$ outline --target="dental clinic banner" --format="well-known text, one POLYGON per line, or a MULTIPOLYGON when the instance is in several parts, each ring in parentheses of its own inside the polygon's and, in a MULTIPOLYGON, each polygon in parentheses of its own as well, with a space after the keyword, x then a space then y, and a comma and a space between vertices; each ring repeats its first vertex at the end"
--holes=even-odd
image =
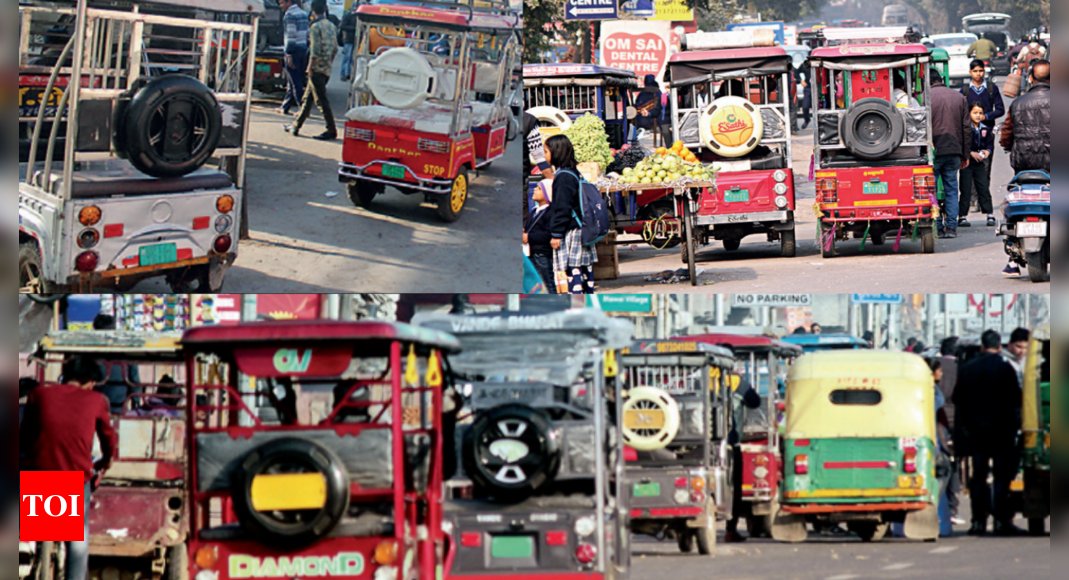
POLYGON ((662 86, 667 60, 679 49, 671 44, 672 35, 671 23, 667 21, 608 21, 603 23, 601 31, 600 59, 601 65, 635 71, 641 83, 646 75, 653 74, 662 86))

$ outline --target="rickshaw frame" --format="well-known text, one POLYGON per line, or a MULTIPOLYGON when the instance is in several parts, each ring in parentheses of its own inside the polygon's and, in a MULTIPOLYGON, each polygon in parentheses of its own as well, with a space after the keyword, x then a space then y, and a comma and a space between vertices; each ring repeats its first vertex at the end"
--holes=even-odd
POLYGON ((1039 537, 1045 533, 1045 520, 1050 517, 1050 493, 1051 471, 1050 445, 1051 429, 1049 419, 1050 360, 1044 358, 1044 343, 1049 354, 1051 338, 1051 326, 1049 322, 1036 329, 1031 336, 1025 363, 1025 381, 1023 387, 1023 423, 1022 428, 1024 454, 1022 464, 1024 474, 1023 515, 1028 521, 1029 534, 1039 537), (1047 384, 1043 383, 1043 368, 1046 364, 1047 384), (1042 391, 1048 389, 1046 406, 1042 391))

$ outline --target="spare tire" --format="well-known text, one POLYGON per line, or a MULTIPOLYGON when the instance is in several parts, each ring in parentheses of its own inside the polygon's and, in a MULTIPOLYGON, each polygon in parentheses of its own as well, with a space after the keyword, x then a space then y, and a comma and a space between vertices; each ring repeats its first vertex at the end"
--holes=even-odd
POLYGON ((386 51, 370 63, 368 70, 368 85, 378 103, 393 109, 407 110, 417 107, 433 96, 437 89, 438 77, 434 68, 419 51, 408 48, 393 48, 386 51))
POLYGON ((150 81, 136 93, 119 117, 116 132, 116 147, 120 155, 126 158, 141 172, 159 178, 181 177, 197 170, 209 160, 218 146, 222 129, 222 116, 220 106, 211 90, 197 79, 183 75, 167 75, 150 81))
POLYGON ((350 481, 343 464, 332 451, 312 441, 288 438, 269 442, 253 450, 243 461, 235 476, 232 493, 235 511, 242 526, 261 543, 290 549, 311 545, 329 534, 347 512, 350 499, 350 481))
POLYGON ((727 158, 741 157, 750 153, 759 145, 764 133, 764 123, 762 115, 752 103, 740 97, 722 97, 711 104, 702 112, 699 124, 701 142, 719 156, 727 158))
POLYGON ((862 159, 872 160, 886 157, 900 147, 905 135, 905 120, 889 101, 876 98, 867 98, 854 103, 842 117, 840 124, 840 133, 844 145, 851 154, 862 159))
POLYGON ((522 500, 552 481, 559 471, 562 458, 559 437, 552 433, 552 420, 545 412, 522 405, 508 405, 493 409, 479 417, 465 436, 463 444, 463 464, 465 471, 479 491, 501 500, 522 500))
POLYGON ((543 128, 549 127, 562 131, 569 129, 573 123, 570 117, 560 109, 553 107, 542 106, 544 107, 536 107, 531 109, 526 112, 536 118, 543 128))
POLYGON ((651 387, 635 387, 630 390, 623 405, 623 423, 622 428, 624 444, 638 451, 653 451, 664 449, 674 440, 680 429, 681 415, 678 404, 668 392, 662 389, 651 387))

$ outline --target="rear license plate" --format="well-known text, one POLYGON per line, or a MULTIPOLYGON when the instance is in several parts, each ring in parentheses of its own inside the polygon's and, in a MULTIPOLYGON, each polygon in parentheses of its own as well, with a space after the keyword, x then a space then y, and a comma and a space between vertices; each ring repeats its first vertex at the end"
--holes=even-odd
POLYGON ((495 559, 528 559, 534 557, 534 538, 529 536, 501 536, 492 538, 491 545, 491 557, 495 559))
POLYGON ((725 192, 725 203, 745 203, 750 201, 750 194, 749 190, 739 189, 741 190, 729 190, 725 192))
POLYGON ((634 484, 633 493, 633 497, 660 497, 660 483, 649 483, 647 484, 634 484))
POLYGON ((385 177, 395 179, 404 179, 406 175, 406 170, 402 167, 388 165, 384 165, 382 171, 382 175, 385 177))
MULTIPOLYGON (((37 116, 39 113, 39 107, 44 99, 45 91, 45 87, 19 87, 19 116, 23 118, 37 116)), ((61 95, 63 91, 62 87, 53 90, 54 96, 46 106, 46 117, 54 117, 56 112, 58 100, 56 94, 61 95)))
POLYGON ((143 247, 139 249, 140 266, 152 266, 172 263, 177 262, 177 251, 176 244, 160 244, 156 245, 143 247))
POLYGON ((1036 223, 1018 223, 1016 229, 1017 237, 1047 237, 1048 233, 1048 224, 1045 222, 1040 222, 1036 223))
POLYGON ((889 194, 888 183, 878 182, 876 183, 865 183, 863 186, 863 193, 865 194, 882 195, 889 194))
POLYGON ((271 74, 271 66, 267 64, 257 64, 255 68, 255 74, 271 74))

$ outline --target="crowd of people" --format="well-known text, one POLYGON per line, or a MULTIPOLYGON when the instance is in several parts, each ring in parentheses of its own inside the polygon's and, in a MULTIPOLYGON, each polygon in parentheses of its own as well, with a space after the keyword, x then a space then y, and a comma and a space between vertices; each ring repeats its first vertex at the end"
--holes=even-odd
POLYGON ((288 116, 295 105, 300 107, 296 120, 283 126, 285 131, 296 137, 311 114, 313 105, 319 108, 326 125, 326 131, 313 138, 322 141, 335 141, 338 136, 334 117, 327 93, 327 87, 332 73, 334 60, 339 52, 339 45, 344 42, 345 46, 342 76, 344 80, 351 69, 352 51, 356 28, 355 11, 360 3, 354 3, 352 10, 346 14, 344 22, 337 22, 328 12, 326 0, 311 0, 310 14, 303 9, 301 0, 280 0, 279 5, 284 12, 283 19, 286 73, 288 86, 286 96, 278 112, 288 116))

